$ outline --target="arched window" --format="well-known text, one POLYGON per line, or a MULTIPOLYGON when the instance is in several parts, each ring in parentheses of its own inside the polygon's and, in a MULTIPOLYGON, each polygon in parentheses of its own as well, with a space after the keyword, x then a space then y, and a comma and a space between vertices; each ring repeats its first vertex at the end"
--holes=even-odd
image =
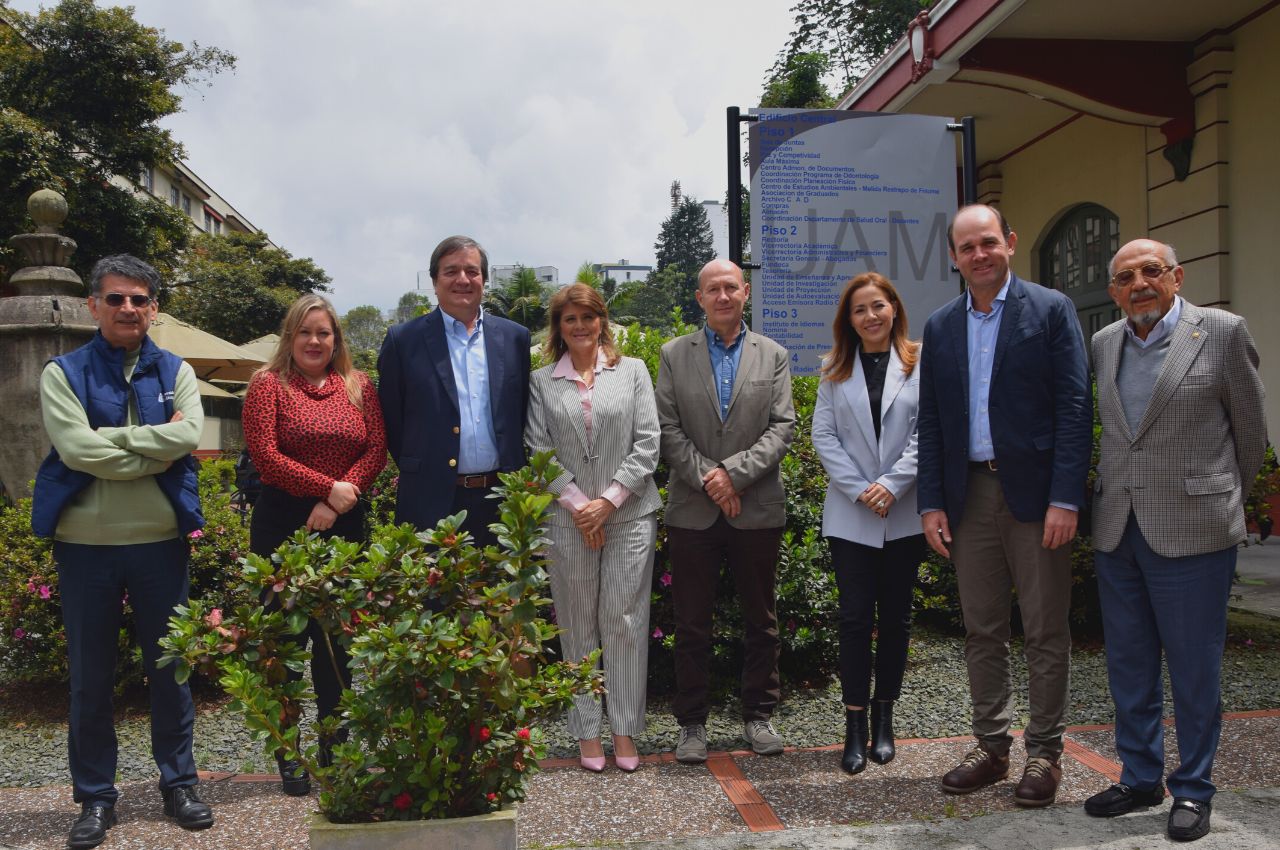
POLYGON ((1106 324, 1119 318, 1120 312, 1111 302, 1107 289, 1109 279, 1108 263, 1119 247, 1119 226, 1117 216, 1099 204, 1087 203, 1073 208, 1056 224, 1043 241, 1040 251, 1040 283, 1066 293, 1075 304, 1086 339, 1106 324))

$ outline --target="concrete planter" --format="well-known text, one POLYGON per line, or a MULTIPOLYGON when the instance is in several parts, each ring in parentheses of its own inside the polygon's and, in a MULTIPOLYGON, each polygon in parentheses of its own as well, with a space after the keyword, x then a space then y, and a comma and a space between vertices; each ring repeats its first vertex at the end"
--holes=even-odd
POLYGON ((497 812, 464 818, 349 824, 331 824, 322 813, 312 813, 310 826, 310 850, 437 850, 517 850, 516 806, 512 805, 497 812))

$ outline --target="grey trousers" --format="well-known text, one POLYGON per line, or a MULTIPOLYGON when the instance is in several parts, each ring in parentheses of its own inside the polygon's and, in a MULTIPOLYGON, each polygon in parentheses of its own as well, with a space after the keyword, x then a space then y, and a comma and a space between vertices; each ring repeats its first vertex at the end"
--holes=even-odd
MULTIPOLYGON (((588 549, 577 527, 550 527, 549 536, 553 542, 550 571, 551 589, 558 623, 565 631, 560 638, 566 660, 578 660, 596 649, 601 648, 610 728, 614 734, 631 736, 645 731, 649 609, 657 518, 651 514, 641 519, 605 525, 605 545, 599 550, 588 549)), ((591 695, 578 695, 567 719, 568 731, 581 740, 600 736, 601 703, 591 695)))
POLYGON ((1056 760, 1063 750, 1064 718, 1069 686, 1071 636, 1069 626, 1071 584, 1070 543, 1051 551, 1042 546, 1044 522, 1019 522, 1009 511, 996 473, 970 469, 964 516, 953 532, 952 557, 955 565, 966 635, 965 652, 973 710, 973 734, 986 750, 1001 755, 1007 754, 1013 740, 1010 734, 1013 700, 1009 653, 1012 594, 1016 588, 1024 629, 1024 650, 1028 668, 1030 717, 1023 735, 1028 756, 1056 760))

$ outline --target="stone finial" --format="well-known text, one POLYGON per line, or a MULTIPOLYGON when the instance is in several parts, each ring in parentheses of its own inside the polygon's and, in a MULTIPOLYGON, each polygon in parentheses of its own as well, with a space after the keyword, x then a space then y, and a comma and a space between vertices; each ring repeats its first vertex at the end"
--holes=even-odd
POLYGON ((65 220, 68 214, 68 205, 64 197, 59 193, 53 190, 45 188, 36 191, 29 197, 27 205, 29 214, 37 226, 36 232, 46 234, 57 233, 59 227, 65 220))
POLYGON ((11 275, 10 282, 20 295, 81 295, 84 289, 81 278, 67 265, 77 246, 75 241, 58 233, 57 229, 67 217, 68 206, 63 195, 49 189, 39 189, 28 199, 28 210, 37 227, 35 232, 12 236, 8 242, 22 253, 27 265, 11 275))

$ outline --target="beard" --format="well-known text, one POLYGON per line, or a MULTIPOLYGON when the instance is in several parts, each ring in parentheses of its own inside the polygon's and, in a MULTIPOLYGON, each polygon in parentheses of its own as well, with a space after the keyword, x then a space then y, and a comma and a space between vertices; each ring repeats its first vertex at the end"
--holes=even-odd
POLYGON ((1138 328, 1149 328, 1153 326, 1163 318, 1159 305, 1155 299, 1151 299, 1138 307, 1134 308, 1129 317, 1134 326, 1138 328))

